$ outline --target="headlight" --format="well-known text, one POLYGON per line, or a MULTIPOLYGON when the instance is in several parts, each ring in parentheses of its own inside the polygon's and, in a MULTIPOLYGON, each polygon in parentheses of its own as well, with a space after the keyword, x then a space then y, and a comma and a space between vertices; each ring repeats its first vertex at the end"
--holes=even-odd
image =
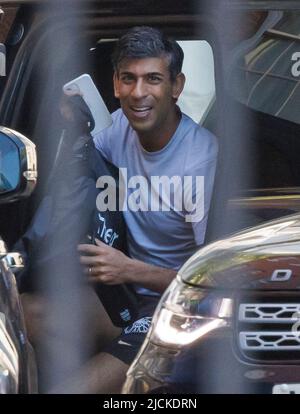
POLYGON ((229 327, 231 323, 232 309, 232 298, 223 292, 212 289, 202 289, 187 285, 178 276, 171 284, 163 296, 155 312, 151 328, 143 345, 138 355, 129 369, 126 382, 123 388, 123 393, 149 393, 162 389, 166 383, 170 385, 176 381, 176 371, 181 370, 181 365, 185 363, 183 351, 190 346, 210 336, 220 328, 229 327))
POLYGON ((232 312, 232 299, 212 290, 205 290, 184 284, 179 278, 174 280, 163 297, 156 311, 153 321, 153 327, 151 333, 151 341, 157 344, 181 347, 193 343, 212 331, 222 327, 228 326, 232 312))

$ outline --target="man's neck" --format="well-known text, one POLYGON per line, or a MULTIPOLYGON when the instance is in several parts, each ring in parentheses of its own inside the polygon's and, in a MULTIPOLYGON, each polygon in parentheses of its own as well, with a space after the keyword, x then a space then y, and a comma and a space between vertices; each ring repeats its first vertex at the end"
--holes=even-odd
POLYGON ((180 122, 181 118, 181 111, 177 106, 175 110, 172 114, 171 113, 169 122, 164 124, 161 128, 157 128, 155 132, 145 133, 137 133, 140 143, 145 150, 149 152, 153 152, 158 151, 162 149, 166 146, 173 136, 180 122))

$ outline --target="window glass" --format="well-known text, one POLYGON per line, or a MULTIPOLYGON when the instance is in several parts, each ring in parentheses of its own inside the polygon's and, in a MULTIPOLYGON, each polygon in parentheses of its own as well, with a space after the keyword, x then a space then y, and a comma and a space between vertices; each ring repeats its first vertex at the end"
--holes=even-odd
MULTIPOLYGON (((250 178, 248 182, 242 186, 246 189, 278 189, 298 187, 300 182, 300 164, 298 155, 300 151, 300 104, 300 90, 299 86, 300 74, 300 12, 270 11, 261 24, 255 28, 254 33, 240 41, 231 51, 227 72, 226 87, 229 102, 233 98, 232 104, 233 112, 230 122, 231 133, 244 157, 240 164, 240 171, 245 171, 250 178), (240 119, 243 120, 237 128, 240 119)), ((249 15, 245 14, 245 22, 250 24, 249 15)))
POLYGON ((256 110, 300 124, 300 113, 299 109, 300 99, 300 89, 299 85, 300 77, 300 13, 294 11, 287 13, 282 13, 282 17, 273 27, 269 27, 255 45, 244 53, 242 53, 236 63, 234 72, 230 82, 231 92, 239 101, 256 110))

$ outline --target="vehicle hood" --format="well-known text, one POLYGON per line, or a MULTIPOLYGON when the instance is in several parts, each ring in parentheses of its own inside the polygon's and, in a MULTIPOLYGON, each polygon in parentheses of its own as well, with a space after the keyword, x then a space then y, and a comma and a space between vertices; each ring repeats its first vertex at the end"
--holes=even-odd
POLYGON ((300 214, 285 217, 285 218, 268 222, 262 225, 251 228, 210 244, 201 249, 188 260, 179 271, 179 276, 186 283, 203 287, 216 287, 224 289, 246 289, 289 290, 300 289, 300 214))

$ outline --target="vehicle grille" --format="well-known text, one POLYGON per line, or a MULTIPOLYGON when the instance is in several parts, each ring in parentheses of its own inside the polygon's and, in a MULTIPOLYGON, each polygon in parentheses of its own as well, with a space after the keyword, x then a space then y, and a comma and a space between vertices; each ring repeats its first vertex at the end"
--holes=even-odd
POLYGON ((300 360, 300 303, 263 303, 262 301, 259 303, 240 303, 238 307, 238 342, 240 351, 244 356, 253 360, 276 362, 300 360))

